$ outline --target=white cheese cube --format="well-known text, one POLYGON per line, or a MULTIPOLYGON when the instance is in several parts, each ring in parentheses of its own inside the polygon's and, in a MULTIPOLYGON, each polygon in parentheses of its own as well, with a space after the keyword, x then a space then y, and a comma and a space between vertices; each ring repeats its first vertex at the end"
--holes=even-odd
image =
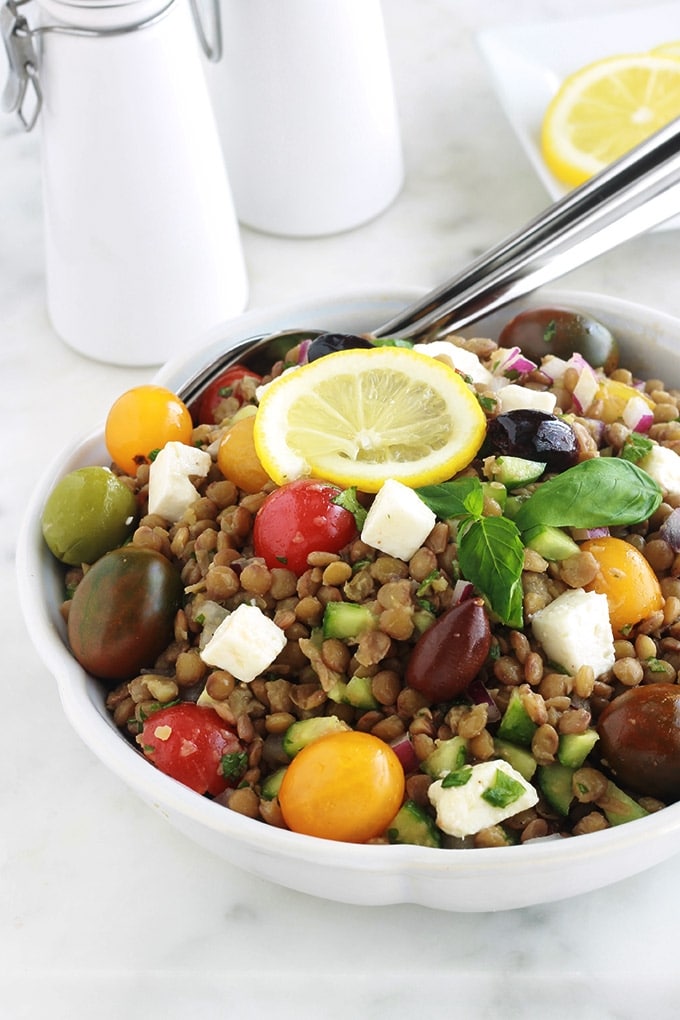
POLYGON ((531 621, 534 636, 542 646, 548 658, 564 667, 571 675, 575 675, 581 666, 588 665, 592 667, 596 677, 610 669, 615 661, 614 640, 609 615, 607 597, 603 594, 578 588, 566 591, 544 608, 535 613, 531 621))
POLYGON ((414 351, 429 356, 439 358, 464 375, 469 377, 475 383, 479 383, 490 386, 495 383, 495 377, 482 363, 475 353, 467 350, 445 340, 441 340, 428 343, 414 345, 414 351))
POLYGON ((497 393, 498 410, 500 414, 519 409, 532 409, 552 413, 555 407, 557 398, 553 393, 546 391, 533 390, 526 387, 511 383, 499 389, 497 393))
POLYGON ((208 474, 212 462, 210 454, 203 450, 173 441, 167 443, 160 451, 150 466, 149 477, 149 513, 158 515, 172 523, 177 522, 186 510, 200 496, 195 487, 189 479, 193 476, 204 477, 208 474))
POLYGON ((271 665, 286 645, 286 637, 282 630, 257 607, 243 603, 228 615, 219 626, 208 643, 200 652, 200 656, 206 663, 228 671, 237 679, 247 683, 252 681, 271 665))
POLYGON ((680 494, 680 457, 674 450, 656 444, 645 456, 638 461, 638 466, 649 474, 660 486, 664 493, 675 494, 680 494))
POLYGON ((535 805, 538 800, 538 794, 532 785, 519 773, 503 760, 490 760, 470 767, 469 779, 462 785, 445 787, 440 780, 433 782, 428 789, 428 796, 436 811, 436 823, 442 831, 460 838, 475 834, 483 829, 499 823, 535 805), (507 803, 492 803, 484 797, 484 793, 493 799, 493 795, 488 793, 489 789, 499 792, 504 779, 509 787, 507 803))
POLYGON ((408 561, 423 543, 436 523, 436 515, 420 498, 414 490, 394 479, 388 479, 383 484, 376 496, 367 514, 361 534, 361 540, 372 547, 404 561, 408 561))

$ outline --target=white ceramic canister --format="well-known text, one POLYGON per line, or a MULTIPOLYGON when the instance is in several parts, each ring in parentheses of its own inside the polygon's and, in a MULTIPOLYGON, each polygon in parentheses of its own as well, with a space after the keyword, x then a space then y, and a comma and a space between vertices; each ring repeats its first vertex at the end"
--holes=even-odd
POLYGON ((186 350, 208 329, 242 311, 247 299, 247 280, 230 186, 187 0, 41 0, 39 80, 44 102, 38 120, 42 133, 48 311, 56 331, 68 345, 97 360, 126 365, 154 365, 186 350))
MULTIPOLYGON (((206 67, 238 217, 244 224, 269 233, 290 236, 321 236, 351 229, 375 217, 395 199, 403 184, 403 162, 400 132, 380 0, 214 0, 221 20, 222 58, 206 67)), ((203 13, 213 0, 202 0, 203 13)))

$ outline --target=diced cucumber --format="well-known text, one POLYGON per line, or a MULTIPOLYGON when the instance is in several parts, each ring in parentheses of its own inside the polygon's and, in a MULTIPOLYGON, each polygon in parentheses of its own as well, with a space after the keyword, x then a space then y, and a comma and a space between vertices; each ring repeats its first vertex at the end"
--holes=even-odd
POLYGON ((556 762, 548 765, 539 766, 537 770, 537 783, 546 800, 551 807, 563 816, 568 815, 574 796, 572 781, 575 770, 556 762))
POLYGON ((331 733, 348 730, 350 727, 336 716, 331 715, 327 716, 319 716, 297 721, 288 728, 283 737, 283 749, 289 757, 293 757, 308 744, 321 737, 331 733))
POLYGON ((264 800, 274 800, 278 795, 281 784, 286 771, 286 766, 283 766, 268 776, 263 782, 261 786, 261 795, 264 800))
POLYGON ((441 846, 441 835, 432 818, 417 804, 410 800, 405 802, 387 829, 387 836, 391 844, 409 844, 437 848, 441 846))
POLYGON ((496 457, 490 465, 491 480, 499 482, 509 489, 523 487, 537 480, 544 472, 546 468, 546 463, 518 457, 501 455, 496 457))
POLYGON ((558 760, 561 764, 574 769, 580 768, 599 739, 599 735, 595 729, 589 728, 582 733, 576 734, 561 734, 557 754, 558 760))
POLYGON ((345 639, 357 637, 376 626, 376 619, 368 606, 355 603, 351 603, 331 601, 325 607, 322 625, 323 637, 345 639))
POLYGON ((346 693, 347 691, 347 683, 339 679, 327 693, 328 698, 337 704, 346 703, 347 699, 346 693))
POLYGON ((525 748, 501 739, 497 738, 494 741, 494 749, 496 754, 502 759, 512 766, 515 770, 521 774, 525 780, 531 781, 536 770, 537 765, 536 761, 530 751, 525 748))
POLYGON ((374 709, 378 706, 378 702, 373 695, 371 678, 362 676, 355 675, 348 680, 346 690, 346 701, 351 705, 356 708, 367 710, 374 709))
POLYGON ((467 762, 467 742, 463 737, 455 736, 447 740, 436 740, 434 749, 430 754, 421 764, 421 770, 435 779, 461 768, 467 762))
POLYGON ((513 688, 509 702, 498 727, 497 735, 500 739, 522 747, 529 747, 538 725, 532 721, 523 704, 518 690, 513 688))
POLYGON ((604 797, 596 801, 597 805, 604 813, 610 825, 614 826, 644 817, 650 813, 631 797, 610 781, 607 787, 604 797))
POLYGON ((506 486, 500 481, 482 482, 482 488, 484 497, 494 500, 503 510, 506 506, 508 495, 506 486))
POLYGON ((522 538, 525 545, 538 553, 545 559, 549 561, 560 561, 579 552, 579 546, 562 528, 544 525, 539 525, 523 533, 522 538))

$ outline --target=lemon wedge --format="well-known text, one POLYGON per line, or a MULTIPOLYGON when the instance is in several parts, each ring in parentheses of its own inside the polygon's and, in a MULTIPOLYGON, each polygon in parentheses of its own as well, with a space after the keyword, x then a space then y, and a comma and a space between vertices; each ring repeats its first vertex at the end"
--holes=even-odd
POLYGON ((675 55, 661 54, 657 51, 609 57, 587 65, 565 79, 547 109, 542 123, 541 148, 547 167, 565 184, 577 186, 634 147, 680 114, 680 62, 675 55))
POLYGON ((445 481, 470 463, 479 449, 486 433, 486 418, 472 389, 455 369, 436 359, 407 348, 379 347, 372 349, 349 350, 330 354, 280 376, 264 389, 255 419, 254 441, 262 466, 278 485, 305 476, 318 477, 343 487, 355 486, 364 492, 376 492, 389 477, 412 487, 445 481))

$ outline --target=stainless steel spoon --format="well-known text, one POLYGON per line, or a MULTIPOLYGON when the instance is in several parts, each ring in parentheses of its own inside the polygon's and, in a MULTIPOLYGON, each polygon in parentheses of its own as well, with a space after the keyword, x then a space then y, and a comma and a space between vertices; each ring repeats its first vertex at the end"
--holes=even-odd
MULTIPOLYGON (((581 186, 565 196, 519 230, 490 249, 462 271, 387 322, 373 327, 367 324, 366 333, 375 337, 400 336, 422 341, 457 331, 487 314, 578 267, 627 240, 650 229, 680 213, 680 117, 581 186)), ((242 363, 256 371, 265 371, 302 339, 313 338, 324 331, 292 329, 241 341, 207 363, 177 391, 186 404, 192 404, 218 374, 231 364, 242 363)))

